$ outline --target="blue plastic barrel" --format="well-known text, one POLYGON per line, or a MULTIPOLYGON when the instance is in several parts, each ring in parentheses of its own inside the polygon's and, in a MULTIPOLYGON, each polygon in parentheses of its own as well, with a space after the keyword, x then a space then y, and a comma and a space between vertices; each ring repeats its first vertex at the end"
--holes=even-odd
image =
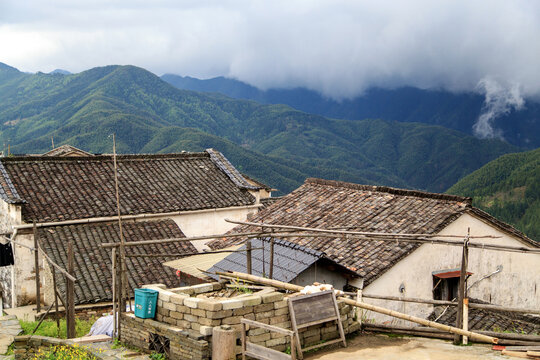
POLYGON ((135 309, 134 313, 136 317, 147 319, 146 318, 154 319, 155 315, 156 307, 157 303, 158 291, 150 289, 135 289, 135 309))

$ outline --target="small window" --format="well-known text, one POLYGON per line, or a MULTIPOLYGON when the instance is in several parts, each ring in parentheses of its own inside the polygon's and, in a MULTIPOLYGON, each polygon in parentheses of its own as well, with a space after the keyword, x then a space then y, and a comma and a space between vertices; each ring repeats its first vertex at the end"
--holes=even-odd
MULTIPOLYGON (((458 292, 460 275, 460 271, 457 269, 453 269, 449 270, 438 271, 433 273, 433 300, 440 300, 451 301, 458 298, 458 292)), ((468 272, 467 277, 473 274, 468 272)))

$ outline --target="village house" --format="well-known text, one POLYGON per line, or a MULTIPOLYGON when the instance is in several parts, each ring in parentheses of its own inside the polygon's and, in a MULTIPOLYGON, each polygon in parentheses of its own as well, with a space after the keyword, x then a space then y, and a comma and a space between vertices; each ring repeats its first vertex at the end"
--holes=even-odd
MULTIPOLYGON (((251 273, 256 276, 267 277, 277 280, 303 286, 311 285, 316 282, 333 284, 336 289, 342 290, 346 289, 349 283, 354 281, 359 277, 357 273, 339 264, 321 252, 281 239, 275 239, 272 245, 270 238, 257 238, 251 240, 251 258, 252 266, 251 273)), ((246 244, 230 247, 231 252, 212 253, 187 256, 180 259, 164 263, 164 265, 176 269, 178 275, 190 279, 192 283, 198 282, 202 283, 219 280, 219 276, 214 273, 218 271, 228 271, 247 272, 246 244)))
MULTIPOLYGON (((111 300, 111 253, 99 247, 102 242, 120 242, 115 189, 113 155, 93 155, 72 147, 61 147, 43 156, 15 156, 0 159, 0 229, 4 237, 0 242, 5 244, 7 237, 14 242, 12 246, 14 265, 0 267, 0 290, 5 305, 18 306, 36 302, 36 284, 33 248, 35 237, 47 256, 65 269, 67 262, 67 242, 73 242, 75 257, 75 290, 76 304, 111 300)), ((225 218, 244 220, 258 211, 261 199, 271 195, 269 188, 245 179, 220 152, 209 148, 205 152, 150 155, 117 155, 120 211, 123 219, 123 234, 126 241, 162 239, 221 234, 231 229, 233 225, 224 221, 225 218)), ((170 258, 148 257, 128 257, 127 264, 131 289, 146 283, 160 282, 171 286, 179 286, 173 270, 160 264, 170 258)), ((193 254, 206 247, 203 243, 180 242, 168 244, 156 244, 142 248, 129 248, 136 253, 140 251, 156 254, 193 254)), ((39 251, 39 259, 41 299, 50 304, 53 297, 51 267, 39 251)), ((63 276, 59 282, 60 292, 64 291, 63 276)))
MULTIPOLYGON (((470 235, 489 235, 495 238, 471 239, 471 243, 495 244, 526 248, 538 248, 539 244, 507 224, 472 206, 470 198, 377 186, 370 186, 317 179, 307 179, 301 187, 268 206, 249 221, 316 228, 385 233, 458 235, 464 240, 470 228, 470 235)), ((421 243, 398 241, 380 241, 353 239, 342 235, 335 238, 321 237, 309 237, 287 238, 287 240, 324 253, 329 258, 355 272, 359 278, 349 282, 351 289, 363 289, 364 301, 412 315, 426 318, 433 314, 433 305, 370 299, 366 295, 376 295, 413 298, 451 300, 457 296, 457 285, 462 256, 462 248, 436 243, 421 243)), ((469 280, 468 296, 472 299, 502 306, 536 309, 540 308, 540 256, 536 253, 506 252, 470 247, 468 264, 469 280)), ((245 240, 231 238, 215 240, 208 244, 212 249, 221 249, 240 243, 245 240)), ((396 319, 375 313, 363 314, 374 321, 396 323, 396 319)), ((230 232, 252 231, 255 227, 241 224, 230 232)))

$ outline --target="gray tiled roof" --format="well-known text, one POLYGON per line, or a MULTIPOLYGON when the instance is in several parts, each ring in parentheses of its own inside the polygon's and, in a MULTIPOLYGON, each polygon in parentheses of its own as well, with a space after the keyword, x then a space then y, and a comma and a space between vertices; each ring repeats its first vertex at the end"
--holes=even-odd
MULTIPOLYGON (((469 330, 481 330, 503 332, 513 332, 531 334, 535 334, 540 332, 540 317, 523 315, 518 313, 490 310, 469 308, 469 318, 468 322, 469 330)), ((455 326, 456 322, 457 307, 450 307, 446 308, 441 306, 427 318, 432 321, 438 318, 442 311, 446 310, 436 322, 451 326, 455 326)), ((469 299, 471 303, 485 303, 485 302, 473 299, 469 299)))
MULTIPOLYGON (((39 240, 41 246, 50 258, 63 268, 67 270, 67 244, 71 240, 74 246, 75 274, 77 281, 75 285, 75 296, 77 304, 105 301, 111 301, 112 297, 111 258, 111 249, 103 249, 99 245, 104 242, 120 242, 118 222, 112 223, 102 223, 38 228, 39 240)), ((126 262, 131 294, 133 289, 149 283, 163 283, 170 287, 175 287, 181 285, 173 269, 162 265, 170 257, 127 257, 126 262)), ((123 223, 123 233, 126 242, 134 241, 185 237, 173 220, 167 219, 157 221, 129 222, 123 223)), ((164 244, 156 244, 134 247, 126 247, 126 254, 146 253, 161 254, 184 253, 189 254, 198 252, 191 243, 184 241, 164 244)), ((65 294, 65 282, 59 279, 58 283, 61 294, 65 294)))
MULTIPOLYGON (((308 179, 301 187, 260 211, 251 221, 285 225, 292 225, 319 228, 341 228, 358 231, 400 233, 436 233, 471 207, 471 199, 456 196, 374 186, 370 186, 317 179, 308 179)), ((345 237, 327 238, 311 238, 286 238, 290 241, 324 253, 335 262, 356 272, 363 277, 366 285, 373 281, 400 260, 420 246, 416 243, 391 242, 351 239, 345 237)), ((243 241, 243 239, 214 240, 209 244, 211 248, 222 248, 243 241)), ((256 229, 249 226, 238 226, 230 232, 246 232, 256 229)))
MULTIPOLYGON (((27 222, 58 221, 116 215, 113 156, 108 155, 82 157, 9 157, 0 159, 0 195, 4 200, 13 202, 21 199, 26 201, 22 208, 23 219, 27 222)), ((240 186, 217 164, 213 161, 209 152, 195 153, 148 155, 119 155, 117 159, 121 210, 122 214, 160 213, 250 205, 255 204, 255 199, 246 188, 240 186)))
MULTIPOLYGON (((297 277, 301 273, 321 258, 325 257, 324 253, 310 249, 300 245, 279 239, 274 239, 274 262, 273 279, 286 282, 289 282, 297 277)), ((252 275, 267 277, 269 273, 270 263, 270 239, 252 239, 252 271, 252 275)), ((218 271, 230 271, 247 272, 246 263, 246 252, 242 251, 231 254, 213 266, 208 271, 212 273, 218 271)), ((246 246, 244 245, 236 251, 245 250, 246 246)), ((218 280, 218 275, 209 275, 214 278, 218 280)))

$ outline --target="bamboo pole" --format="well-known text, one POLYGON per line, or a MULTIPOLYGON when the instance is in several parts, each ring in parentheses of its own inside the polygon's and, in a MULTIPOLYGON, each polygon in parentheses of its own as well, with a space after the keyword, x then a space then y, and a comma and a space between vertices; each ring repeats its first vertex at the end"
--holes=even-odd
MULTIPOLYGON (((425 299, 413 298, 390 296, 377 295, 369 294, 363 294, 364 298, 385 300, 394 301, 398 301, 418 303, 437 305, 453 306, 457 306, 459 303, 450 301, 425 299)), ((487 304, 471 303, 469 301, 469 308, 474 309, 493 310, 497 311, 512 312, 530 314, 540 314, 540 309, 524 308, 503 307, 503 306, 487 304)), ((354 296, 356 293, 350 293, 345 292, 345 294, 354 296)))
POLYGON ((38 234, 36 226, 36 222, 34 220, 33 225, 34 248, 35 249, 34 254, 35 279, 36 291, 36 310, 38 313, 41 312, 41 305, 40 282, 40 275, 39 262, 38 241, 38 234))
MULTIPOLYGON (((311 231, 342 235, 364 235, 372 237, 379 236, 385 237, 388 236, 395 236, 416 238, 417 237, 426 237, 463 238, 463 235, 447 235, 424 233, 415 234, 401 233, 388 233, 368 232, 352 231, 336 230, 305 227, 286 225, 280 225, 263 223, 259 223, 226 219, 225 220, 226 222, 243 225, 283 229, 307 231, 311 231)), ((501 238, 501 236, 485 235, 480 236, 471 236, 468 238, 501 238)))
MULTIPOLYGON (((339 299, 349 305, 380 313, 394 317, 445 331, 456 334, 465 335, 473 339, 484 342, 497 344, 498 339, 496 338, 468 331, 458 328, 438 323, 424 319, 380 307, 374 305, 356 301, 351 299, 340 297, 339 299)), ((303 289, 303 286, 294 285, 292 284, 238 272, 215 272, 219 275, 229 276, 275 287, 297 292, 303 289)))
POLYGON ((118 176, 118 170, 116 152, 116 146, 115 135, 113 132, 113 156, 114 174, 115 186, 116 200, 118 223, 119 227, 120 243, 120 254, 121 282, 122 286, 120 290, 121 294, 120 313, 123 313, 125 310, 125 302, 127 295, 128 282, 127 275, 126 263, 125 244, 123 233, 122 221, 120 205, 119 185, 118 176))
POLYGON ((43 256, 48 262, 50 264, 63 274, 65 277, 74 282, 78 281, 77 280, 74 276, 72 276, 69 272, 65 270, 57 264, 48 256, 47 255, 39 245, 39 250, 43 256))
MULTIPOLYGON (((207 251, 199 252, 185 253, 167 254, 163 253, 157 254, 126 254, 126 257, 178 257, 193 256, 209 254, 226 253, 242 253, 248 251, 247 249, 238 249, 236 250, 227 250, 207 251)), ((261 248, 251 248, 251 250, 261 250, 264 248, 260 247, 261 248)))
MULTIPOLYGON (((308 235, 315 237, 329 237, 334 238, 340 235, 349 235, 350 238, 373 241, 393 241, 438 244, 462 247, 463 243, 462 241, 439 239, 446 238, 463 237, 459 235, 422 234, 377 233, 335 230, 311 228, 283 225, 272 225, 264 223, 257 223, 238 221, 225 219, 225 221, 236 224, 253 226, 274 228, 304 231, 310 231, 322 234, 326 233, 329 236, 317 235, 308 235), (334 234, 337 236, 330 236, 334 234)), ((469 243, 469 247, 499 251, 503 251, 527 253, 540 254, 540 249, 536 248, 510 246, 481 243, 469 243)), ((482 236, 471 236, 470 239, 493 238, 500 238, 499 236, 486 235, 482 236)), ((306 234, 297 236, 308 236, 306 234)))

